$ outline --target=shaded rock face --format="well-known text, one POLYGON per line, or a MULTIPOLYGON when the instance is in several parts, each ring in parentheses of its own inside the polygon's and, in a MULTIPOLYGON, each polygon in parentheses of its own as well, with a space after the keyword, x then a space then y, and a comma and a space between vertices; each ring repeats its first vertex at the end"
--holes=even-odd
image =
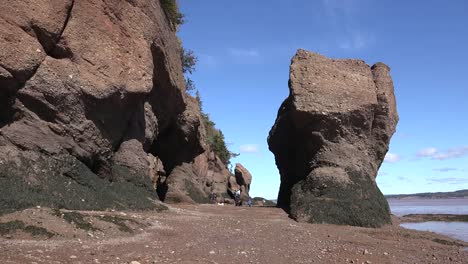
POLYGON ((210 203, 210 194, 216 194, 218 198, 228 197, 227 189, 227 185, 228 178, 231 174, 225 165, 215 153, 206 143, 206 130, 200 116, 200 109, 198 101, 189 96, 186 99, 186 109, 180 117, 178 126, 183 135, 191 135, 191 137, 184 137, 184 141, 180 142, 180 138, 174 137, 172 142, 161 142, 167 144, 173 144, 180 147, 168 148, 164 147, 160 153, 164 153, 169 152, 171 159, 163 160, 164 166, 170 166, 165 171, 168 177, 160 177, 157 184, 157 191, 160 199, 169 203, 210 203), (182 163, 178 162, 181 155, 187 157, 182 163), (202 150, 195 155, 191 151, 199 149, 202 150), (170 167, 173 161, 177 162, 173 168, 170 167))
POLYGON ((231 174, 222 161, 210 150, 208 150, 196 157, 192 163, 184 163, 180 166, 176 167, 167 178, 162 186, 167 186, 164 202, 175 203, 183 202, 188 203, 210 203, 210 194, 216 194, 220 203, 226 198, 230 198, 227 192, 227 182, 228 178, 231 174))
MULTIPOLYGON (((181 47, 158 1, 141 0, 133 1, 105 0, 30 0, 12 1, 0 0, 0 104, 0 210, 18 209, 34 205, 58 206, 73 209, 93 209, 113 207, 151 208, 159 196, 164 200, 168 189, 167 178, 189 165, 197 178, 206 178, 205 170, 196 170, 196 158, 207 152, 200 114, 196 101, 185 93, 185 85, 180 57, 181 47)), ((222 182, 218 174, 207 180, 196 181, 196 189, 203 189, 202 185, 217 183, 217 189, 222 182)), ((227 185, 227 175, 224 181, 224 193, 227 185)))
POLYGON ((380 62, 371 67, 361 60, 341 60, 329 59, 321 55, 303 50, 298 50, 291 63, 289 84, 290 94, 280 107, 276 121, 270 132, 268 140, 270 150, 274 153, 281 177, 281 183, 278 198, 278 206, 286 210, 294 219, 305 222, 342 224, 375 227, 390 223, 390 214, 388 204, 375 182, 378 170, 385 157, 391 137, 395 131, 398 120, 394 91, 389 67, 380 62))

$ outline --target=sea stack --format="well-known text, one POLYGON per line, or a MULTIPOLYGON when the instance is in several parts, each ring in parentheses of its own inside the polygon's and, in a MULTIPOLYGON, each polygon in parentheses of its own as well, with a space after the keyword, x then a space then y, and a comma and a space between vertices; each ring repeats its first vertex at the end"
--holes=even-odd
POLYGON ((250 172, 241 164, 237 163, 235 167, 235 178, 237 183, 240 187, 241 191, 241 199, 246 202, 248 201, 250 197, 249 195, 250 187, 252 180, 252 176, 250 172))
POLYGON ((388 204, 374 180, 388 150, 389 143, 399 119, 397 111, 393 85, 389 67, 381 62, 371 67, 361 60, 351 59, 329 59, 319 54, 299 49, 291 61, 289 85, 290 93, 279 109, 277 118, 270 132, 268 139, 269 148, 274 153, 277 166, 281 176, 281 183, 277 205, 289 213, 291 217, 301 222, 338 224, 371 227, 378 227, 391 222, 388 204))

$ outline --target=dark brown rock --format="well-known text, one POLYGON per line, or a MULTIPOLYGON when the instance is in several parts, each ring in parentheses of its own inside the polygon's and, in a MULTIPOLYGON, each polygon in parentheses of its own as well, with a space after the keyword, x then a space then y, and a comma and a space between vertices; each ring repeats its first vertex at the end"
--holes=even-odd
POLYGON ((277 118, 268 138, 269 147, 274 154, 281 177, 281 184, 278 199, 278 206, 285 209, 295 220, 308 222, 342 224, 377 227, 391 222, 388 204, 377 186, 375 178, 387 151, 390 139, 394 132, 398 119, 392 81, 389 67, 382 63, 369 67, 364 61, 348 59, 344 60, 330 59, 315 53, 299 50, 292 60, 289 81, 290 94, 280 107, 277 118))

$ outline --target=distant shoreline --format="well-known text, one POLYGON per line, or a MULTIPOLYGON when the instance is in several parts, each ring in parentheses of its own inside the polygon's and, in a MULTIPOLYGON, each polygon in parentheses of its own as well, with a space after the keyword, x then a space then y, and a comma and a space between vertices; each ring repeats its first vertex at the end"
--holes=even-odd
POLYGON ((450 199, 468 199, 468 197, 428 197, 410 196, 405 196, 403 197, 384 197, 388 200, 433 200, 450 199))
POLYGON ((442 192, 428 193, 406 194, 389 195, 385 195, 385 198, 390 199, 412 199, 410 198, 417 199, 468 199, 468 190, 458 190, 460 191, 448 192, 442 192))

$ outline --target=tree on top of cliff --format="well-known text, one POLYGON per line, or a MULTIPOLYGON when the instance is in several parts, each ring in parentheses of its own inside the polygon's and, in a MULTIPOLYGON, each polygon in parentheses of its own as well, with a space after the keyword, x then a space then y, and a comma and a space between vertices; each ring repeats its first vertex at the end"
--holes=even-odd
POLYGON ((195 70, 195 66, 198 61, 198 59, 194 53, 193 50, 187 50, 183 48, 182 48, 181 52, 181 56, 183 71, 184 73, 188 73, 192 74, 195 70))
MULTIPOLYGON (((209 114, 203 112, 202 103, 199 91, 196 89, 195 84, 191 78, 185 77, 186 91, 191 92, 195 91, 195 97, 199 105, 201 114, 206 131, 207 138, 207 142, 210 147, 227 167, 230 163, 230 159, 239 155, 230 151, 227 147, 224 136, 221 130, 217 129, 214 122, 210 120, 209 114)), ((179 38, 179 45, 181 46, 180 55, 184 75, 191 74, 195 71, 195 67, 198 61, 198 59, 192 50, 183 48, 182 43, 179 38)), ((183 14, 179 13, 178 6, 176 0, 160 0, 167 17, 171 23, 178 26, 184 22, 183 18, 183 14)))
MULTIPOLYGON (((192 74, 195 70, 195 66, 198 61, 198 59, 192 50, 187 50, 182 47, 181 52, 181 56, 182 66, 184 74, 192 74)), ((186 84, 186 91, 192 91, 196 90, 195 84, 194 83, 192 79, 188 77, 187 76, 185 80, 186 84)))
POLYGON ((179 10, 178 5, 176 0, 160 0, 161 5, 164 11, 166 16, 170 23, 174 31, 177 31, 179 26, 183 24, 185 22, 183 14, 179 12, 179 10))
POLYGON ((202 102, 199 91, 196 91, 196 95, 195 97, 199 105, 204 124, 206 130, 207 142, 211 148, 227 167, 230 163, 230 159, 239 155, 230 151, 227 146, 224 135, 221 130, 215 127, 216 124, 211 120, 209 114, 203 112, 202 106, 202 102))

